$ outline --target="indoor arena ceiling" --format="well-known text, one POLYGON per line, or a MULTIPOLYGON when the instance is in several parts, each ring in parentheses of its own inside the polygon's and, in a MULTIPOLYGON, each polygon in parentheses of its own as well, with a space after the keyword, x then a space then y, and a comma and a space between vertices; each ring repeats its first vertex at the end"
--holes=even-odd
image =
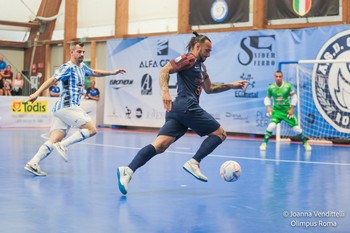
POLYGON ((5 1, 3 0, 1 5, 0 24, 0 40, 3 41, 21 42, 26 41, 30 31, 30 22, 32 22, 38 17, 36 16, 42 0, 19 0, 5 1))

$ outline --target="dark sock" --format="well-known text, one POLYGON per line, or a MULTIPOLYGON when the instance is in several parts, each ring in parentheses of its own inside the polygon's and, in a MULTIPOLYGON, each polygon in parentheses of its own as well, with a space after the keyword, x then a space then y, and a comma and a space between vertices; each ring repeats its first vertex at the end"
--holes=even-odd
POLYGON ((144 165, 147 162, 153 157, 157 154, 157 153, 153 145, 151 143, 140 150, 136 155, 128 167, 134 172, 140 167, 144 165))
POLYGON ((304 133, 302 133, 298 135, 300 138, 303 144, 305 144, 307 140, 303 134, 304 133))
POLYGON ((217 146, 221 144, 222 142, 221 138, 215 135, 210 135, 212 136, 208 136, 202 143, 200 147, 196 153, 192 158, 199 162, 214 150, 217 146))
POLYGON ((264 138, 264 143, 266 143, 267 144, 269 140, 270 136, 271 138, 272 132, 266 130, 264 138))

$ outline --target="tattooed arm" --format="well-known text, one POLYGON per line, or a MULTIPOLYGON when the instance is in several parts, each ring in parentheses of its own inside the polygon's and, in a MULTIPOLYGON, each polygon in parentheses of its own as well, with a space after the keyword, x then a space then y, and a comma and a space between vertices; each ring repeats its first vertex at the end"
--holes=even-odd
POLYGON ((174 72, 172 65, 169 63, 167 63, 160 71, 160 76, 159 80, 160 84, 160 87, 162 91, 162 99, 164 107, 168 113, 171 109, 172 105, 172 99, 170 95, 168 86, 170 75, 171 73, 175 73, 174 72))
POLYGON ((208 74, 204 81, 203 86, 204 91, 208 94, 217 93, 218 93, 232 89, 241 89, 245 90, 247 83, 247 81, 245 80, 238 81, 227 84, 221 84, 211 83, 211 81, 209 76, 208 74))

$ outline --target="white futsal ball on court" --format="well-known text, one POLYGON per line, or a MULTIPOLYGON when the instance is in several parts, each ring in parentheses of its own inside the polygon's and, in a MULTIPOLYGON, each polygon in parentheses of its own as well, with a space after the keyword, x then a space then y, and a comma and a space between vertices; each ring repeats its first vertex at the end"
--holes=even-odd
POLYGON ((230 160, 223 163, 220 168, 220 175, 225 181, 230 182, 234 182, 238 180, 240 178, 241 174, 241 168, 239 163, 235 161, 230 160))

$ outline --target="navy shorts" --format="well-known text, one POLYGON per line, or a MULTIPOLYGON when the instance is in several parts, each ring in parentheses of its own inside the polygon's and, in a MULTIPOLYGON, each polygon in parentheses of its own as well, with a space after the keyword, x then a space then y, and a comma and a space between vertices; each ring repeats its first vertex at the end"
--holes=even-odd
POLYGON ((166 113, 166 122, 159 131, 158 135, 164 135, 174 137, 176 138, 176 140, 185 134, 189 128, 201 136, 209 135, 211 133, 217 130, 220 126, 219 122, 213 117, 198 105, 192 108, 188 109, 186 104, 177 103, 173 101, 173 106, 171 111, 166 113))

